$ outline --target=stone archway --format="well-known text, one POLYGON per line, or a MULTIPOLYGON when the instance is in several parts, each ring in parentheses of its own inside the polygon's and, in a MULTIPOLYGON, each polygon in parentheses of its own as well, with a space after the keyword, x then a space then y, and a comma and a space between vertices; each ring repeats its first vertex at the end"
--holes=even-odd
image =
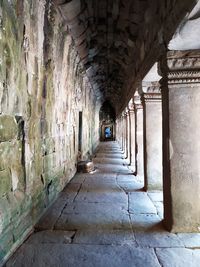
POLYGON ((99 126, 100 132, 100 141, 110 141, 115 140, 115 111, 109 101, 105 101, 102 106, 99 113, 100 127, 99 126))

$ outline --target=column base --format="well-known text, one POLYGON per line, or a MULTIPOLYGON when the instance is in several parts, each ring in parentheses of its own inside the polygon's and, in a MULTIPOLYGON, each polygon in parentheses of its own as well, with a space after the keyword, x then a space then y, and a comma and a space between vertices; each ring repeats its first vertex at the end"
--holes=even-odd
POLYGON ((160 184, 147 184, 149 185, 145 185, 145 191, 163 191, 163 186, 160 184))
POLYGON ((180 226, 167 223, 167 222, 164 218, 163 223, 163 225, 166 230, 173 233, 199 233, 200 231, 200 227, 196 226, 191 226, 193 225, 187 226, 180 225, 182 226, 180 226))

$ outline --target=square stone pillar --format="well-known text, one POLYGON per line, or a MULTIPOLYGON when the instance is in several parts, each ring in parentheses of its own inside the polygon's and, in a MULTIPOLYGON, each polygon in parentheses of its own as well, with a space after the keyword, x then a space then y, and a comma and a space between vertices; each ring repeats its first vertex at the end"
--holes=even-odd
POLYGON ((124 111, 122 114, 122 124, 123 140, 123 148, 122 148, 124 156, 123 154, 123 158, 126 158, 127 144, 127 138, 126 140, 127 136, 127 125, 126 118, 126 114, 124 111))
POLYGON ((192 52, 186 51, 168 52, 167 59, 163 60, 161 65, 163 77, 162 81, 163 115, 163 160, 164 168, 163 175, 164 197, 164 222, 167 228, 174 232, 191 232, 200 231, 200 51, 197 50, 192 52))
POLYGON ((129 134, 130 138, 130 145, 129 143, 130 151, 130 168, 135 174, 136 172, 136 128, 135 121, 136 123, 135 116, 135 109, 133 99, 131 99, 128 106, 129 110, 129 118, 130 130, 129 134))
POLYGON ((162 181, 163 180, 162 175, 162 115, 162 106, 160 86, 159 82, 148 82, 143 85, 143 97, 142 95, 144 110, 144 169, 145 167, 144 176, 144 180, 145 184, 144 186, 145 190, 162 190, 163 186, 162 181))
POLYGON ((130 164, 130 124, 129 115, 129 111, 127 108, 125 113, 126 119, 126 151, 125 158, 127 159, 127 163, 130 164))
POLYGON ((122 113, 121 121, 121 125, 122 139, 122 152, 124 152, 124 118, 122 113))
POLYGON ((136 170, 137 178, 140 180, 138 181, 144 182, 144 157, 143 138, 143 106, 141 101, 141 97, 139 95, 135 95, 134 98, 135 109, 136 117, 136 170))
POLYGON ((118 126, 119 130, 120 142, 120 147, 123 151, 123 136, 122 129, 123 131, 122 126, 122 116, 120 116, 119 121, 119 128, 118 126))
POLYGON ((116 119, 116 140, 120 145, 120 139, 119 126, 119 119, 116 119))

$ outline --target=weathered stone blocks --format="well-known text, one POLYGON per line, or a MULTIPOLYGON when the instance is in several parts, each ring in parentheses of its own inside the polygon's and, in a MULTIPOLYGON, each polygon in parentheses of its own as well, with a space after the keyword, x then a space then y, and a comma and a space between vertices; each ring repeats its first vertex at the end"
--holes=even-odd
POLYGON ((11 188, 13 191, 17 189, 19 189, 23 190, 24 186, 24 178, 25 180, 24 173, 24 167, 22 163, 22 158, 23 148, 22 141, 15 140, 13 141, 0 143, 0 168, 3 170, 7 169, 10 174, 12 182, 12 184, 11 188))
POLYGON ((3 142, 12 140, 16 138, 17 138, 18 130, 17 122, 16 121, 14 117, 9 115, 0 115, 0 142, 3 142))
MULTIPOLYGON (((0 253, 0 260, 6 257, 11 250, 23 240, 24 236, 37 221, 44 211, 55 199, 59 193, 75 174, 78 155, 78 147, 79 123, 78 119, 79 111, 83 113, 84 128, 81 130, 84 141, 82 148, 82 154, 84 158, 96 148, 98 141, 98 111, 96 99, 88 78, 85 74, 83 66, 67 27, 60 17, 54 5, 47 4, 45 0, 11 2, 6 0, 0 4, 0 36, 0 56, 1 60, 0 77, 0 202, 0 242, 2 249, 0 253)), ((71 19, 79 13, 81 6, 79 1, 70 1, 69 6, 65 3, 67 17, 71 19)), ((72 28, 79 36, 85 29, 86 25, 75 23, 72 28)), ((57 1, 58 5, 67 1, 57 1)))
POLYGON ((199 69, 200 63, 200 50, 190 51, 172 51, 167 53, 167 59, 163 60, 162 69, 164 78, 169 77, 162 80, 163 109, 163 157, 163 161, 164 209, 164 221, 169 230, 176 232, 199 232, 200 226, 200 197, 199 193, 200 175, 199 161, 200 157, 200 147, 199 140, 200 122, 199 118, 200 110, 199 101, 200 103, 200 73, 199 69))
POLYGON ((4 195, 10 191, 11 191, 12 187, 11 178, 11 174, 9 169, 5 169, 5 170, 0 171, 0 197, 4 196, 4 195))

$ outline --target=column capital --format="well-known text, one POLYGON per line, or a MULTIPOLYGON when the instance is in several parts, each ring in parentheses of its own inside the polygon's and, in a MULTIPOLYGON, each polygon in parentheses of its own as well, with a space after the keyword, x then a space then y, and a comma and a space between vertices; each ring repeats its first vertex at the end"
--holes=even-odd
POLYGON ((139 95, 134 95, 134 105, 136 110, 141 109, 143 109, 143 102, 142 104, 141 96, 139 95))
POLYGON ((169 51, 167 54, 167 65, 168 71, 167 76, 168 80, 168 84, 179 84, 190 83, 194 84, 196 83, 200 83, 200 50, 194 50, 190 51, 169 51))
POLYGON ((125 109, 122 113, 121 118, 122 116, 122 119, 127 116, 126 115, 125 109))
POLYGON ((126 117, 129 116, 129 110, 128 106, 125 110, 125 115, 126 117))
POLYGON ((160 102, 162 98, 161 95, 161 89, 159 81, 155 81, 157 82, 149 82, 144 84, 143 86, 143 90, 142 99, 145 103, 148 102, 160 102))
POLYGON ((129 114, 132 113, 136 112, 135 111, 134 101, 132 97, 130 101, 129 100, 128 108, 129 114))

